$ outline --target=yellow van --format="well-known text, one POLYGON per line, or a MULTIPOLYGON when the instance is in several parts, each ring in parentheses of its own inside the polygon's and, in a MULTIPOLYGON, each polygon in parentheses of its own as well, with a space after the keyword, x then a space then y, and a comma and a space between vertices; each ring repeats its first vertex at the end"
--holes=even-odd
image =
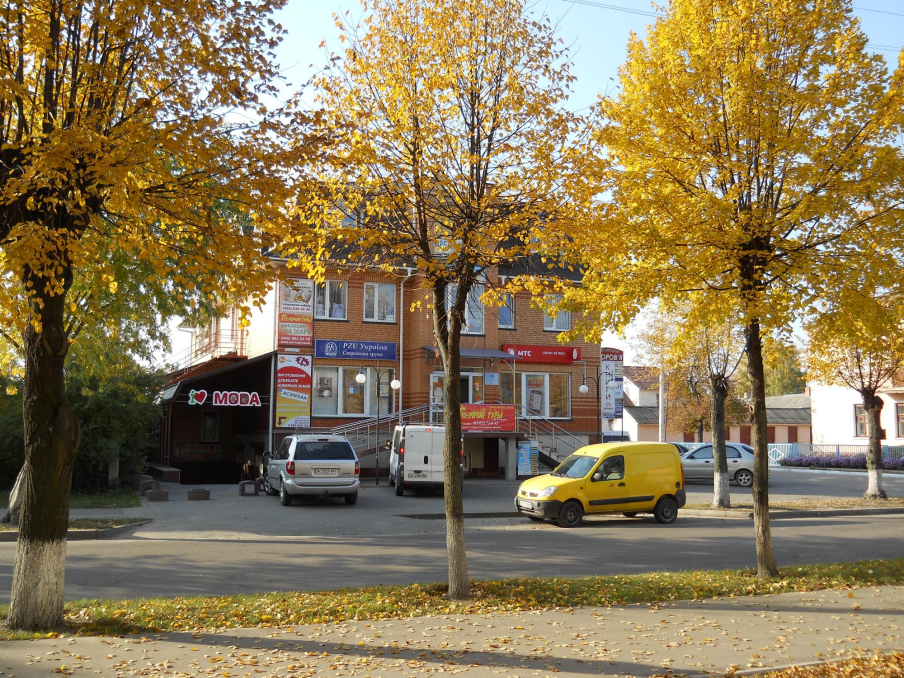
POLYGON ((626 442, 590 445, 579 449, 565 460, 551 473, 526 480, 519 488, 515 501, 516 510, 534 520, 554 519, 561 527, 574 527, 581 523, 585 513, 621 513, 629 518, 641 513, 652 512, 657 522, 667 524, 674 522, 678 511, 686 502, 683 473, 679 452, 675 445, 666 443, 626 442))

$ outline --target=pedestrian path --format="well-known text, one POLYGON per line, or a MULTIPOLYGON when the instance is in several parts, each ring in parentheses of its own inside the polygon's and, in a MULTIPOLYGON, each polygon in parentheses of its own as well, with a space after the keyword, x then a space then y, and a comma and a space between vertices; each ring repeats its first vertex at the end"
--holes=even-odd
POLYGON ((873 587, 847 591, 828 591, 610 607, 597 607, 487 615, 455 615, 373 622, 354 622, 275 629, 245 629, 197 633, 170 633, 120 638, 82 637, 0 643, 0 672, 5 676, 259 676, 413 676, 442 674, 519 677, 656 676, 669 672, 696 675, 835 659, 861 651, 892 651, 904 648, 904 587, 873 587))

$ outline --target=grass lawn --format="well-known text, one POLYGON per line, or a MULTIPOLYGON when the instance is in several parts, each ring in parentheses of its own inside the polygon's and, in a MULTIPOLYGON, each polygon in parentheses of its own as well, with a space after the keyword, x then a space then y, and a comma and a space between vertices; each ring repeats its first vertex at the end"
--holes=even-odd
MULTIPOLYGON (((847 509, 862 508, 904 508, 904 498, 890 498, 886 500, 876 499, 866 499, 862 497, 854 498, 818 499, 786 500, 780 500, 770 499, 769 505, 771 510, 777 509, 793 510, 847 509)), ((732 509, 749 511, 753 509, 752 502, 732 503, 732 509)), ((713 509, 711 503, 697 503, 685 505, 685 509, 713 509)))
MULTIPOLYGON (((227 629, 241 627, 268 627, 451 614, 507 612, 593 605, 599 606, 706 598, 745 596, 796 591, 809 591, 904 583, 904 559, 787 567, 780 578, 759 581, 752 570, 707 571, 594 577, 579 579, 520 579, 493 581, 471 581, 472 600, 462 604, 445 599, 446 584, 371 587, 314 592, 298 592, 212 597, 186 597, 122 600, 84 600, 65 603, 66 633, 108 635, 170 631, 227 629)), ((7 634, 0 638, 21 638, 33 635, 7 634)), ((5 618, 9 608, 2 606, 0 617, 5 618)))
MULTIPOLYGON (((70 500, 70 508, 76 509, 91 508, 124 508, 137 507, 141 505, 140 499, 134 491, 128 490, 120 490, 122 491, 93 494, 72 494, 70 500)), ((1 491, 0 496, 0 508, 8 508, 9 491, 1 491)))

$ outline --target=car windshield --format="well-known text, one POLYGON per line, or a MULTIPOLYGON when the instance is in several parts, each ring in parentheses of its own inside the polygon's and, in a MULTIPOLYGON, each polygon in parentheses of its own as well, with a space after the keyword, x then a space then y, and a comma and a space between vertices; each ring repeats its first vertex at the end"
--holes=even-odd
POLYGON ((578 478, 585 477, 591 470, 598 460, 597 458, 583 455, 571 455, 550 474, 556 476, 572 478, 578 478))
POLYGON ((339 441, 313 441, 309 442, 301 442, 295 450, 295 461, 318 460, 354 460, 354 453, 351 447, 347 442, 339 441))

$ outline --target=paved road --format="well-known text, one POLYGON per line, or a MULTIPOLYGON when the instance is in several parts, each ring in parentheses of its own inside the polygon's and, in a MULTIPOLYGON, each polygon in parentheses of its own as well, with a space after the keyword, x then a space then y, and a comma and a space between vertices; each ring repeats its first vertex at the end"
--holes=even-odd
MULTIPOLYGON (((188 595, 330 588, 361 585, 439 581, 446 578, 444 521, 420 517, 442 514, 442 497, 432 495, 396 497, 390 487, 367 485, 353 508, 338 502, 282 507, 274 497, 238 497, 234 487, 214 486, 211 502, 187 502, 184 487, 172 486, 171 501, 118 512, 153 517, 155 522, 136 530, 129 539, 69 543, 66 586, 67 598, 188 595)), ((517 518, 474 518, 466 521, 470 576, 491 579, 519 576, 582 576, 605 573, 744 567, 756 564, 751 521, 682 517, 673 526, 659 526, 650 518, 607 518, 590 519, 581 528, 566 530, 517 518)), ((773 535, 780 565, 904 556, 900 515, 773 521, 773 535)), ((776 497, 858 496, 866 476, 782 471, 773 474, 772 491, 776 497)), ((511 511, 515 484, 501 482, 471 483, 465 488, 465 510, 473 514, 511 511)), ((8 602, 15 544, 0 544, 0 602, 8 602)), ((712 489, 704 484, 691 486, 689 502, 708 501, 712 489)), ((892 496, 904 496, 904 476, 889 476, 888 488, 892 496)), ((734 501, 740 501, 750 492, 732 486, 734 501)))

